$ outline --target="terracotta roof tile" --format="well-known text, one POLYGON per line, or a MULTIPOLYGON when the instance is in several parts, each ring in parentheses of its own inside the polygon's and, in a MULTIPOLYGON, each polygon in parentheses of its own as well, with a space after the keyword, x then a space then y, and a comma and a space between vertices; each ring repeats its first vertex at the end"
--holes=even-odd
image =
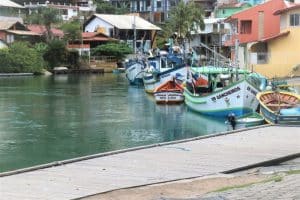
MULTIPOLYGON (((46 30, 45 26, 41 25, 28 25, 27 28, 32 31, 39 34, 45 34, 46 30)), ((63 37, 64 35, 63 31, 59 29, 53 28, 51 28, 51 31, 53 35, 59 37, 63 37)))

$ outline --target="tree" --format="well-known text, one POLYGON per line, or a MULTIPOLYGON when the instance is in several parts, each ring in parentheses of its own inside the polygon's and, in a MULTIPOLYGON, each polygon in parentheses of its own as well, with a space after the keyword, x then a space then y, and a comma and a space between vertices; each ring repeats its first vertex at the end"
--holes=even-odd
POLYGON ((25 22, 29 24, 36 24, 43 25, 42 10, 44 10, 40 8, 38 9, 30 14, 31 15, 27 15, 25 19, 25 22))
POLYGON ((128 5, 124 3, 123 4, 119 4, 119 6, 115 6, 110 3, 110 2, 103 0, 95 0, 96 4, 96 11, 97 13, 108 14, 124 14, 129 13, 128 5))
POLYGON ((203 13, 202 9, 196 6, 193 0, 186 3, 182 0, 180 0, 177 6, 173 7, 170 12, 170 16, 166 22, 166 24, 164 30, 165 34, 172 35, 177 32, 177 36, 175 39, 179 44, 183 44, 183 40, 186 38, 190 39, 190 32, 193 31, 198 31, 199 29, 203 30, 205 26, 203 19, 203 13))
POLYGON ((45 8, 44 10, 43 8, 41 15, 42 13, 42 21, 45 26, 47 32, 46 37, 46 39, 48 42, 53 39, 51 29, 51 25, 55 23, 58 23, 60 20, 59 14, 58 10, 50 8, 45 8))
POLYGON ((57 67, 64 63, 65 63, 67 51, 64 42, 60 40, 53 40, 48 43, 48 46, 43 56, 44 60, 48 63, 48 66, 52 69, 55 67, 57 67))
POLYGON ((78 40, 80 40, 82 36, 81 25, 79 21, 80 20, 75 20, 68 23, 63 24, 61 27, 64 33, 64 38, 68 43, 71 42, 78 40))
POLYGON ((25 42, 14 42, 9 48, 1 49, 0 52, 0 72, 5 73, 17 73, 26 72, 39 73, 42 71, 44 62, 40 54, 36 49, 31 47, 29 43, 25 42))
POLYGON ((37 24, 44 25, 46 29, 46 41, 48 42, 53 39, 51 28, 52 25, 60 22, 61 20, 59 13, 60 12, 56 9, 50 8, 41 8, 36 11, 30 15, 26 18, 26 22, 30 24, 37 24))
POLYGON ((131 54, 133 51, 126 43, 114 42, 109 42, 109 43, 97 46, 98 47, 94 48, 92 54, 97 56, 98 55, 113 56, 117 58, 119 60, 123 59, 127 54, 131 54))

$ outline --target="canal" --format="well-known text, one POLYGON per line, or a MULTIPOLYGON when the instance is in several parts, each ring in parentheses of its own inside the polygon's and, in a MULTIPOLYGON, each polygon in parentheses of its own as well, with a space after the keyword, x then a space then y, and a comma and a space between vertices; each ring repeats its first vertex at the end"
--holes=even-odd
POLYGON ((156 105, 152 96, 145 93, 143 88, 130 87, 123 75, 106 74, 102 75, 67 75, 31 77, 9 77, 0 79, 0 172, 12 170, 55 161, 115 150, 161 142, 165 142, 225 131, 228 129, 223 120, 217 120, 199 115, 187 110, 185 105, 156 105))

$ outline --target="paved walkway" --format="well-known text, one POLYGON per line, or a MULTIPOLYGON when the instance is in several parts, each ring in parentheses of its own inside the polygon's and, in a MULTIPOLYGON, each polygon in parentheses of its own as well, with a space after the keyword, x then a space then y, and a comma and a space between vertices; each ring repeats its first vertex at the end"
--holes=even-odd
POLYGON ((225 171, 293 154, 300 153, 300 127, 280 127, 272 126, 245 131, 221 136, 149 148, 101 157, 44 169, 8 176, 0 177, 0 199, 57 199, 71 199, 121 188, 142 185, 192 177, 202 176, 225 171))

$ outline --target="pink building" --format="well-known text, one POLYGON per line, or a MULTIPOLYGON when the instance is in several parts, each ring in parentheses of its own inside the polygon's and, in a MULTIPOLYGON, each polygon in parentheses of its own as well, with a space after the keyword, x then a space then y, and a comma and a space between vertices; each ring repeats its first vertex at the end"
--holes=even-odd
POLYGON ((236 46, 237 43, 239 46, 235 48, 232 48, 231 56, 233 60, 237 57, 241 68, 249 67, 250 56, 248 55, 248 51, 254 43, 262 40, 276 36, 280 33, 280 17, 274 14, 275 11, 283 9, 288 7, 292 4, 290 2, 282 0, 270 0, 263 4, 260 4, 235 14, 227 18, 226 21, 231 24, 231 32, 230 36, 226 42, 225 41, 225 46, 236 46))

